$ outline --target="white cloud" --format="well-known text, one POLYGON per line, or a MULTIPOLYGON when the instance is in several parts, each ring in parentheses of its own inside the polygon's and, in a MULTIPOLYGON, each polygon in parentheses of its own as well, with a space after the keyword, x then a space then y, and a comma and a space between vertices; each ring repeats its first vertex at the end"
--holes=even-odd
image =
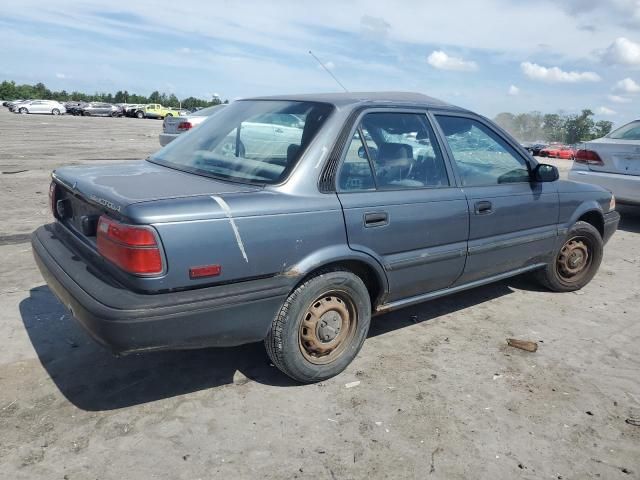
MULTIPOLYGON (((328 70, 332 70, 335 69, 335 63, 331 61, 326 61, 328 62, 323 62, 324 68, 325 66, 328 70)), ((318 68, 322 68, 319 64, 318 67, 318 68)))
POLYGON ((63 73, 57 73, 55 74, 56 78, 60 79, 64 79, 68 77, 63 73))
POLYGON ((613 64, 617 64, 631 66, 640 66, 640 44, 632 41, 624 37, 619 37, 605 50, 603 58, 606 63, 613 64))
POLYGON ((596 113, 600 115, 606 116, 615 115, 617 112, 609 108, 602 106, 597 109, 596 113))
POLYGON ((439 51, 434 51, 428 56, 427 61, 434 68, 442 70, 457 71, 474 71, 478 69, 477 62, 465 60, 461 58, 447 55, 444 51, 438 50, 439 51))
POLYGON ((516 96, 519 95, 520 91, 520 89, 514 85, 511 85, 508 90, 508 95, 512 96, 516 96))
POLYGON ((191 49, 187 47, 183 47, 178 50, 180 54, 181 53, 185 54, 189 54, 191 53, 191 49))
POLYGON ((607 99, 612 102, 617 103, 627 103, 631 102, 631 99, 627 97, 616 95, 607 95, 607 99))
POLYGON ((629 94, 633 94, 640 93, 640 85, 632 79, 628 77, 618 82, 617 82, 613 89, 615 91, 629 94))
POLYGON ((568 72, 562 70, 558 67, 549 67, 549 68, 530 62, 523 62, 521 65, 521 69, 524 74, 531 79, 551 83, 566 83, 589 82, 597 82, 601 80, 601 78, 596 72, 580 72, 572 71, 568 72))

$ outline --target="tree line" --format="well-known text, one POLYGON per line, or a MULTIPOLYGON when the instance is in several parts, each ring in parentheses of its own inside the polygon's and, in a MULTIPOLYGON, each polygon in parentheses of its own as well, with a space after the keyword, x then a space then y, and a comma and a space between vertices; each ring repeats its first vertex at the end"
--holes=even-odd
POLYGON ((568 115, 562 113, 546 114, 536 111, 519 114, 504 112, 497 115, 493 120, 520 141, 535 141, 558 142, 573 144, 605 136, 613 129, 613 123, 607 120, 593 121, 594 113, 589 109, 585 109, 579 114, 568 115))
MULTIPOLYGON (((199 107, 206 107, 222 103, 220 99, 205 100, 191 96, 180 100, 174 93, 168 94, 163 92, 155 91, 146 96, 119 90, 115 94, 109 93, 97 93, 91 94, 75 91, 69 92, 65 90, 53 91, 40 82, 34 85, 26 84, 17 84, 13 81, 4 80, 0 85, 0 99, 4 100, 25 99, 43 99, 56 100, 61 102, 74 101, 139 104, 156 103, 171 107, 191 109, 199 107)), ((228 104, 228 99, 223 102, 228 104)))

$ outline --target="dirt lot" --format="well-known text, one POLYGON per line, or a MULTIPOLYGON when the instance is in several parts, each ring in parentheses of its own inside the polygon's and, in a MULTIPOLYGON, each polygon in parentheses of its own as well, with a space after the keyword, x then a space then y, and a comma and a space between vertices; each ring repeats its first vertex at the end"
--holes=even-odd
POLYGON ((542 290, 526 278, 517 278, 376 318, 360 356, 341 376, 318 385, 297 386, 270 366, 261 344, 225 349, 147 354, 117 359, 89 340, 47 289, 32 260, 27 233, 49 219, 46 202, 50 169, 63 164, 143 158, 158 147, 159 121, 128 119, 27 116, 13 115, 1 109, 0 122, 0 339, 0 477, 9 479, 234 478, 352 478, 531 479, 640 478, 640 428, 624 422, 631 416, 640 417, 640 209, 622 208, 623 224, 607 247, 601 271, 587 289, 573 294, 554 294, 542 290), (540 349, 533 354, 505 346, 505 337, 518 337, 540 341, 540 349), (346 389, 345 384, 359 380, 359 385, 346 389))

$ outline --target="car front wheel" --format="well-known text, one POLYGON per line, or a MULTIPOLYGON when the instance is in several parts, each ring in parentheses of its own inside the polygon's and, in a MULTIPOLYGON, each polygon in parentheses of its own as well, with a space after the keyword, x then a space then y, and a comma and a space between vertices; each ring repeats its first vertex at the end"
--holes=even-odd
POLYGON ((603 256, 603 242, 599 231, 589 223, 582 221, 578 221, 570 229, 563 243, 555 255, 553 260, 544 268, 536 272, 539 281, 550 290, 558 292, 567 292, 581 289, 590 282, 597 272, 603 256))
POLYGON ((19 111, 20 114, 27 114, 28 112, 29 111, 25 108, 20 108, 19 111))
POLYGON ((53 109, 51 113, 55 116, 60 115, 60 110, 58 109, 53 109))
POLYGON ((310 278, 292 292, 275 318, 265 341, 266 350, 272 362, 284 373, 295 380, 304 383, 318 382, 334 376, 343 371, 355 357, 364 343, 369 327, 371 315, 371 304, 368 291, 362 280, 352 272, 341 270, 326 270, 310 278))

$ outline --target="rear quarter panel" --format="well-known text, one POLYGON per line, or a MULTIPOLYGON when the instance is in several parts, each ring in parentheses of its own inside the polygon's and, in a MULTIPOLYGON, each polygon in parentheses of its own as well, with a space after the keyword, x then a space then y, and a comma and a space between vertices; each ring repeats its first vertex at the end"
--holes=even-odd
POLYGON ((142 203, 130 206, 128 213, 136 223, 149 223, 158 230, 166 255, 166 274, 161 278, 134 279, 142 290, 168 290, 239 281, 275 275, 289 276, 293 283, 301 273, 300 266, 323 262, 322 252, 329 252, 332 257, 347 245, 345 229, 340 205, 335 195, 308 197, 288 195, 266 191, 248 193, 207 196, 142 203), (220 264, 223 272, 217 277, 189 279, 189 267, 220 264))

